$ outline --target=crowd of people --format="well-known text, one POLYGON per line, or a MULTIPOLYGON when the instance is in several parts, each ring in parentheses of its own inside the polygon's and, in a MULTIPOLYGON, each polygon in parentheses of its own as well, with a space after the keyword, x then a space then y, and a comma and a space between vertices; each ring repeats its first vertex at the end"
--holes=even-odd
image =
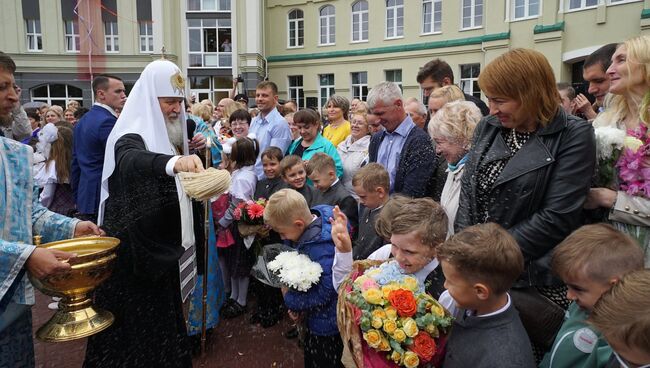
POLYGON ((96 290, 95 303, 115 314, 115 325, 89 338, 85 363, 86 367, 133 366, 192 366, 192 337, 200 334, 205 293, 207 329, 219 329, 219 318, 243 318, 268 329, 287 316, 307 330, 301 337, 305 367, 340 367, 350 346, 341 337, 337 323, 338 289, 353 269, 354 261, 395 259, 405 274, 412 274, 454 317, 442 367, 644 367, 650 365, 650 153, 650 37, 639 36, 618 44, 605 45, 587 57, 582 73, 593 101, 567 83, 557 82, 546 56, 531 49, 511 49, 484 66, 477 80, 487 103, 455 86, 452 68, 442 59, 431 60, 416 75, 426 101, 404 97, 398 84, 384 81, 372 87, 365 101, 332 94, 322 109, 299 108, 293 100, 280 103, 277 84, 264 80, 256 86, 253 109, 247 95, 234 93, 216 103, 185 98, 185 81, 178 67, 166 59, 149 63, 128 97, 121 79, 107 74, 95 77, 92 84, 95 103, 87 110, 73 100, 65 109, 55 106, 26 111, 18 105, 19 87, 13 82, 14 63, 6 54, 0 54, 1 143, 0 176, 2 220, 0 344, 19 354, 0 354, 0 365, 33 365, 30 305, 35 301, 25 271, 40 277, 67 271, 69 254, 32 247, 31 235, 42 234, 47 241, 88 234, 115 236, 121 240, 115 273, 96 290), (306 292, 268 286, 251 276, 264 246, 282 242, 319 263, 323 270, 318 283, 306 292), (230 190, 210 200, 205 219, 203 203, 191 200, 183 191, 177 173, 202 171, 210 166, 230 172, 230 190), (239 226, 241 203, 265 199, 265 231, 249 233, 239 226), (209 245, 208 259, 202 258, 204 242, 209 245), (200 225, 209 222, 208 240, 200 225), (207 277, 207 291, 200 287, 207 277))

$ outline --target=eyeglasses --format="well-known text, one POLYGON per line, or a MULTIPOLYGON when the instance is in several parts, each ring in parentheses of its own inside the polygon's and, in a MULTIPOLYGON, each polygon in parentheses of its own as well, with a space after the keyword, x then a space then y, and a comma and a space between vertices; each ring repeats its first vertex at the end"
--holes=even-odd
POLYGON ((645 364, 641 366, 635 365, 627 361, 618 354, 617 352, 613 351, 613 353, 621 367, 622 368, 650 368, 650 364, 645 364))

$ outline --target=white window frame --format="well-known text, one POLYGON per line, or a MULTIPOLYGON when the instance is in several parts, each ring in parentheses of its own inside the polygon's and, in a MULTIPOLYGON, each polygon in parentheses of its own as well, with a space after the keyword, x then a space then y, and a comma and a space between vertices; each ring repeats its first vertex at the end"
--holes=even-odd
POLYGON ((305 106, 304 83, 304 79, 303 75, 291 75, 287 77, 287 96, 288 100, 292 100, 296 102, 298 109, 306 107, 305 106), (302 83, 299 85, 291 85, 292 78, 300 78, 302 83))
POLYGON ((204 97, 213 101, 218 101, 228 95, 231 89, 229 88, 216 88, 215 86, 216 84, 214 80, 215 76, 196 76, 199 77, 207 77, 209 80, 209 85, 207 89, 196 88, 192 89, 191 86, 191 82, 189 79, 194 77, 188 77, 188 87, 190 88, 190 96, 195 95, 197 96, 197 101, 201 101, 204 97), (217 93, 220 93, 220 96, 217 96, 217 93), (201 96, 200 94, 204 94, 206 96, 201 96))
POLYGON ((139 35, 139 47, 140 53, 147 54, 153 53, 153 21, 138 21, 139 35), (144 34, 142 32, 144 26, 144 34), (142 49, 144 45, 144 50, 142 49))
POLYGON ((319 11, 319 21, 318 25, 319 31, 319 46, 324 46, 335 45, 336 41, 336 11, 334 5, 324 5, 319 11), (327 14, 322 14, 326 11, 330 12, 327 14), (323 38, 325 38, 325 42, 323 42, 323 38))
POLYGON ((27 51, 32 52, 43 52, 42 43, 42 31, 40 23, 40 19, 25 19, 26 33, 26 41, 27 51), (41 32, 38 32, 37 29, 40 29, 41 32))
POLYGON ((460 0, 460 7, 461 8, 460 15, 460 31, 478 29, 483 27, 483 23, 485 10, 485 0, 460 0), (470 20, 470 26, 464 26, 464 20, 466 19, 464 16, 464 9, 469 2, 469 8, 471 9, 469 18, 470 20), (477 7, 480 3, 481 9, 480 15, 476 10, 477 7), (480 19, 480 22, 477 20, 480 19))
POLYGON ((190 10, 191 7, 190 4, 192 0, 187 0, 187 12, 191 13, 204 12, 231 12, 232 6, 232 1, 228 1, 228 9, 221 9, 221 0, 200 0, 200 10, 190 10), (209 2, 215 2, 215 8, 211 8, 204 5, 209 2))
POLYGON ((386 69, 388 70, 384 70, 385 81, 396 83, 400 88, 401 89, 403 93, 403 84, 402 86, 403 73, 402 69, 386 69), (399 80, 394 80, 396 79, 395 77, 397 72, 399 72, 399 80), (391 77, 388 76, 391 75, 391 77))
POLYGON ((422 26, 421 31, 423 35, 433 34, 437 34, 441 33, 442 19, 442 0, 422 0, 422 26), (431 11, 428 15, 425 9, 429 5, 431 11), (430 26, 430 30, 427 30, 426 28, 427 20, 430 26), (439 7, 439 11, 436 11, 436 7, 439 7))
POLYGON ((612 6, 630 3, 644 1, 642 0, 607 0, 607 4, 608 6, 612 6))
POLYGON ((364 0, 360 0, 353 3, 351 7, 352 11, 351 16, 351 43, 357 43, 368 42, 369 36, 369 6, 368 1, 364 0), (366 9, 360 10, 354 10, 355 5, 360 5, 364 2, 366 9), (358 32, 358 39, 355 39, 355 31, 358 32), (364 24, 365 28, 366 37, 364 38, 364 24), (355 19, 357 24, 355 26, 355 19))
POLYGON ((80 53, 80 40, 78 20, 68 20, 64 22, 64 33, 65 51, 69 53, 80 53), (72 33, 68 33, 68 24, 72 25, 71 26, 72 33))
POLYGON ((232 34, 232 23, 229 25, 222 25, 221 23, 230 22, 230 19, 192 19, 192 21, 200 21, 201 25, 199 26, 190 25, 188 21, 187 33, 188 51, 190 62, 189 68, 232 68, 232 52, 221 51, 219 43, 219 29, 230 29, 232 34), (205 29, 216 29, 216 35, 217 51, 209 52, 205 50, 205 29), (201 51, 197 51, 189 50, 190 42, 190 30, 199 30, 200 36, 200 45, 201 51), (196 55, 201 55, 201 66, 192 66, 191 64, 192 56, 196 55), (211 57, 216 57, 217 63, 215 64, 206 65, 206 56, 211 57), (214 21, 216 25, 215 26, 203 24, 206 21, 214 21), (222 56, 227 56, 230 58, 224 57, 223 59, 222 56), (224 62, 222 64, 222 58, 224 62), (224 60, 230 60, 227 62, 224 60))
POLYGON ((351 90, 351 100, 356 98, 363 101, 367 100, 368 86, 368 76, 366 71, 359 72, 350 72, 351 90), (365 74, 366 83, 362 82, 354 84, 354 75, 359 73, 359 78, 363 74, 365 74), (366 94, 364 96, 363 92, 364 86, 366 90, 366 94), (355 89, 358 89, 359 93, 355 95, 355 89))
POLYGON ((564 1, 563 8, 566 12, 572 12, 586 10, 593 9, 597 8, 597 7, 601 0, 592 0, 596 2, 596 3, 591 5, 587 5, 587 1, 592 1, 590 0, 579 0, 581 4, 577 7, 571 7, 571 0, 562 0, 564 1))
POLYGON ((287 48, 304 48, 304 11, 300 9, 293 9, 287 13, 287 48), (294 19, 290 19, 293 12, 300 12, 295 15, 300 16, 294 19), (302 32, 303 36, 301 41, 300 37, 300 30, 302 27, 302 32), (294 32, 291 31, 292 25, 294 26, 294 32), (291 44, 293 39, 295 43, 293 46, 291 44))
POLYGON ((69 87, 73 87, 79 89, 78 87, 69 85, 64 83, 53 83, 49 84, 40 85, 30 89, 30 100, 33 102, 42 102, 46 103, 51 106, 53 105, 53 101, 58 101, 65 100, 65 107, 72 100, 78 101, 81 105, 83 102, 83 97, 71 97, 69 93, 69 87), (52 96, 51 91, 51 85, 55 84, 61 84, 65 85, 65 96, 52 96), (33 91, 36 89, 43 87, 43 86, 47 86, 47 97, 37 97, 33 96, 33 91))
POLYGON ((404 0, 386 0, 386 4, 385 23, 386 26, 385 39, 398 39, 404 37, 404 0), (401 29, 398 23, 400 18, 402 22, 401 29), (390 1, 394 2, 394 5, 389 5, 390 1), (392 12, 392 20, 388 20, 391 14, 392 12))
POLYGON ((478 81, 478 76, 480 73, 481 67, 480 63, 469 63, 467 64, 463 64, 459 65, 459 73, 460 77, 459 86, 462 91, 467 94, 474 96, 474 83, 478 81), (470 76, 464 78, 462 71, 464 66, 467 66, 471 68, 478 67, 479 71, 476 77, 470 76), (465 88, 466 84, 470 88, 465 88))
POLYGON ((319 106, 321 109, 324 108, 327 102, 331 96, 335 94, 335 73, 328 73, 324 74, 318 74, 319 96, 319 106), (332 84, 321 84, 322 78, 324 77, 328 77, 331 76, 332 80, 332 84))
POLYGON ((510 21, 518 21, 539 18, 543 4, 542 3, 543 0, 520 0, 523 1, 524 15, 520 17, 516 16, 517 0, 510 0, 509 10, 509 17, 508 17, 510 21), (531 2, 537 2, 537 14, 530 14, 530 8, 531 2))
POLYGON ((105 49, 106 53, 119 53, 119 27, 117 21, 113 22, 104 22, 105 42, 105 49))

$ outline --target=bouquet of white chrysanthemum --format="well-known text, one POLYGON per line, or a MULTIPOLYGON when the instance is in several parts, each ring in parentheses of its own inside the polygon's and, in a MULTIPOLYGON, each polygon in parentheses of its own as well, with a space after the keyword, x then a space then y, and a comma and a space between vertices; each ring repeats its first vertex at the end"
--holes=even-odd
POLYGON ((294 251, 286 251, 277 255, 274 260, 270 261, 267 266, 270 271, 276 274, 279 278, 281 283, 292 289, 303 292, 308 291, 311 287, 319 281, 322 272, 322 268, 319 263, 314 262, 307 256, 294 251))
POLYGON ((595 135, 597 144, 598 174, 596 186, 611 188, 616 186, 615 179, 615 167, 623 147, 626 135, 626 131, 613 127, 600 127, 595 129, 595 135))

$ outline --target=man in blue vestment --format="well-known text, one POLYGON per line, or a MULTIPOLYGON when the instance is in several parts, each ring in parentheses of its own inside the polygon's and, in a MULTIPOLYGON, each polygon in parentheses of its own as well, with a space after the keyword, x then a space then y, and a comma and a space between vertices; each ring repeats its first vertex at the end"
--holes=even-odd
MULTIPOLYGON (((31 306, 35 302, 33 289, 25 272, 30 272, 38 278, 70 270, 70 265, 60 261, 68 259, 74 255, 66 252, 37 248, 31 244, 33 235, 42 235, 44 243, 77 236, 98 234, 102 231, 93 223, 69 218, 49 211, 39 204, 37 189, 34 185, 32 175, 32 162, 33 152, 30 147, 0 136, 0 367, 34 367, 34 354, 32 337, 31 306)), ((12 59, 0 51, 0 118, 6 118, 18 102, 17 87, 13 76, 16 67, 12 59)))

